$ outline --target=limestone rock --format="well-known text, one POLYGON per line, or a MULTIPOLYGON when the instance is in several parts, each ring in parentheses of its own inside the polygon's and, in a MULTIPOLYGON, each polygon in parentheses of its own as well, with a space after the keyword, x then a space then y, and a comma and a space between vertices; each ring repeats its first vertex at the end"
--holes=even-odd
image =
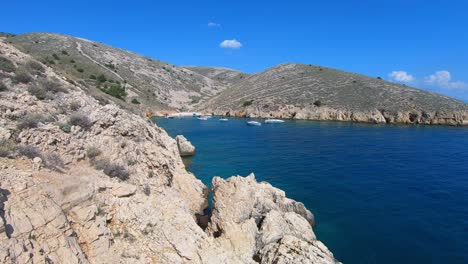
POLYGON ((177 143, 180 154, 182 157, 193 156, 195 153, 195 148, 191 143, 191 142, 186 139, 183 135, 177 135, 176 138, 177 143))

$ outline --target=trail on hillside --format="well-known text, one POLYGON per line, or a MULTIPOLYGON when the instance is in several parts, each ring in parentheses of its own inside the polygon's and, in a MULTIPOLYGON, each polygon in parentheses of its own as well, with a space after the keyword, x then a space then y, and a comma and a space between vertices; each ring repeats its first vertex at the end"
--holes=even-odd
POLYGON ((90 60, 94 63, 96 64, 107 71, 111 73, 122 80, 123 82, 124 80, 124 78, 122 77, 117 73, 111 70, 97 61, 95 60, 90 56, 83 52, 82 48, 81 43, 77 42, 74 43, 76 43, 76 47, 79 53, 90 60))

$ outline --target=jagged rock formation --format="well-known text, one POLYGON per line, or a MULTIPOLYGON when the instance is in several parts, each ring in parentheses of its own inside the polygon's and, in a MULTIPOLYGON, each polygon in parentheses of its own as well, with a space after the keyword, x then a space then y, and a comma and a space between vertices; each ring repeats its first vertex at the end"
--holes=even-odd
POLYGON ((301 119, 347 121, 379 123, 430 124, 455 125, 468 125, 468 105, 463 102, 444 96, 413 88, 355 74, 317 66, 298 64, 283 64, 251 76, 233 85, 205 103, 201 109, 220 115, 301 119))
POLYGON ((324 245, 316 240, 310 225, 313 221, 311 213, 301 204, 286 198, 283 192, 264 183, 257 183, 252 175, 247 178, 235 177, 225 181, 215 178, 213 217, 202 215, 208 204, 208 188, 185 169, 175 140, 148 120, 121 108, 111 102, 98 101, 88 94, 85 85, 68 82, 52 68, 45 66, 10 45, 0 42, 0 198, 0 263, 7 263, 271 263, 291 263, 297 261, 307 263, 335 263, 333 256, 324 245), (237 237, 235 230, 243 231, 237 237))
POLYGON ((176 139, 178 147, 180 154, 182 157, 193 156, 195 153, 195 148, 191 143, 191 142, 186 139, 183 135, 179 135, 174 139, 176 139))

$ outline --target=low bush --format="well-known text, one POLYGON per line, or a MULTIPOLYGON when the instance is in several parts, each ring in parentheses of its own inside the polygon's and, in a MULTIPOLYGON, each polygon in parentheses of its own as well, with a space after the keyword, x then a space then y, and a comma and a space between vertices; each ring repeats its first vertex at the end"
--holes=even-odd
POLYGON ((103 83, 107 81, 107 79, 104 74, 101 74, 96 77, 96 78, 98 82, 103 83))
POLYGON ((93 159, 100 155, 101 155, 101 150, 96 147, 92 146, 90 147, 88 147, 86 151, 86 154, 89 159, 93 159))
POLYGON ((61 130, 66 133, 70 133, 71 131, 71 125, 67 123, 59 123, 58 125, 61 130))
POLYGON ((55 93, 63 92, 61 93, 68 93, 68 91, 58 80, 54 79, 55 80, 43 80, 38 83, 48 92, 55 93))
POLYGON ((95 159, 90 159, 90 162, 92 166, 98 170, 103 170, 103 173, 112 178, 116 177, 117 178, 124 181, 128 179, 129 177, 129 173, 126 169, 126 168, 120 165, 110 163, 109 160, 105 159, 99 159, 93 158, 95 159))
POLYGON ((76 111, 81 108, 81 103, 77 101, 72 101, 69 105, 70 110, 75 111, 76 111))
POLYGON ((7 86, 3 83, 0 82, 0 92, 5 91, 9 90, 8 89, 7 86))
POLYGON ((320 100, 316 100, 316 102, 315 100, 313 104, 318 107, 322 106, 322 102, 320 100))
POLYGON ((20 130, 26 129, 35 128, 37 127, 39 123, 45 123, 53 121, 52 117, 38 114, 29 114, 20 119, 17 125, 17 129, 20 130))
POLYGON ((55 54, 52 54, 52 57, 56 60, 60 60, 60 58, 57 54, 53 53, 55 54))
POLYGON ((66 50, 62 50, 61 53, 64 55, 69 55, 67 51, 66 50))
POLYGON ((16 69, 15 65, 8 59, 4 57, 0 57, 0 70, 7 72, 14 72, 16 69))
POLYGON ((140 104, 140 102, 135 98, 133 98, 131 102, 131 103, 136 104, 140 104))
POLYGON ((40 63, 36 61, 30 60, 25 65, 25 69, 29 72, 33 74, 40 74, 45 72, 45 67, 40 63))
POLYGON ((82 114, 76 113, 71 115, 68 121, 68 124, 72 126, 79 126, 85 130, 88 130, 92 125, 92 123, 88 117, 82 114))
POLYGON ((90 74, 89 79, 96 80, 96 76, 95 75, 91 75, 90 74))
POLYGON ((254 100, 248 100, 250 101, 246 101, 241 105, 244 107, 246 107, 252 105, 252 104, 254 100))
POLYGON ((16 146, 14 142, 10 140, 0 140, 0 157, 13 157, 16 151, 16 146))
POLYGON ((102 90, 106 93, 112 96, 122 100, 125 100, 125 98, 127 95, 127 94, 124 88, 117 84, 113 85, 112 84, 109 88, 102 90))
POLYGON ((70 62, 70 63, 74 64, 72 63, 75 63, 75 60, 71 59, 70 62))
POLYGON ((46 99, 50 96, 49 95, 46 90, 41 86, 37 84, 34 84, 29 87, 28 88, 28 92, 32 95, 36 97, 37 99, 42 100, 46 99))
POLYGON ((48 153, 43 157, 44 165, 47 168, 52 170, 61 171, 64 167, 64 162, 58 153, 48 153))
POLYGON ((15 77, 13 78, 13 82, 16 83, 21 83, 26 84, 32 82, 34 79, 30 74, 24 71, 19 71, 21 72, 16 73, 15 77))
POLYGON ((17 150, 19 155, 28 157, 28 158, 32 159, 36 157, 41 157, 42 155, 40 151, 40 150, 35 147, 29 145, 26 145, 22 146, 18 146, 17 150))
POLYGON ((77 71, 81 73, 85 72, 84 71, 82 68, 78 68, 77 71))

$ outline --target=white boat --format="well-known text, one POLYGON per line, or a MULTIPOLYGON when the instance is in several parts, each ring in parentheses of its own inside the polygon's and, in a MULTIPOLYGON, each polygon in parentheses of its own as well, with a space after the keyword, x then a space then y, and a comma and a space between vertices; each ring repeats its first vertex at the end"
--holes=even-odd
POLYGON ((268 119, 264 121, 266 124, 280 123, 284 123, 286 121, 279 119, 268 119))
POLYGON ((222 122, 226 122, 229 120, 226 118, 220 118, 219 121, 222 122))
POLYGON ((206 116, 201 116, 196 118, 199 120, 205 121, 208 120, 206 116))
POLYGON ((247 123, 246 121, 247 125, 254 126, 261 126, 261 123, 256 121, 247 121, 247 123))

